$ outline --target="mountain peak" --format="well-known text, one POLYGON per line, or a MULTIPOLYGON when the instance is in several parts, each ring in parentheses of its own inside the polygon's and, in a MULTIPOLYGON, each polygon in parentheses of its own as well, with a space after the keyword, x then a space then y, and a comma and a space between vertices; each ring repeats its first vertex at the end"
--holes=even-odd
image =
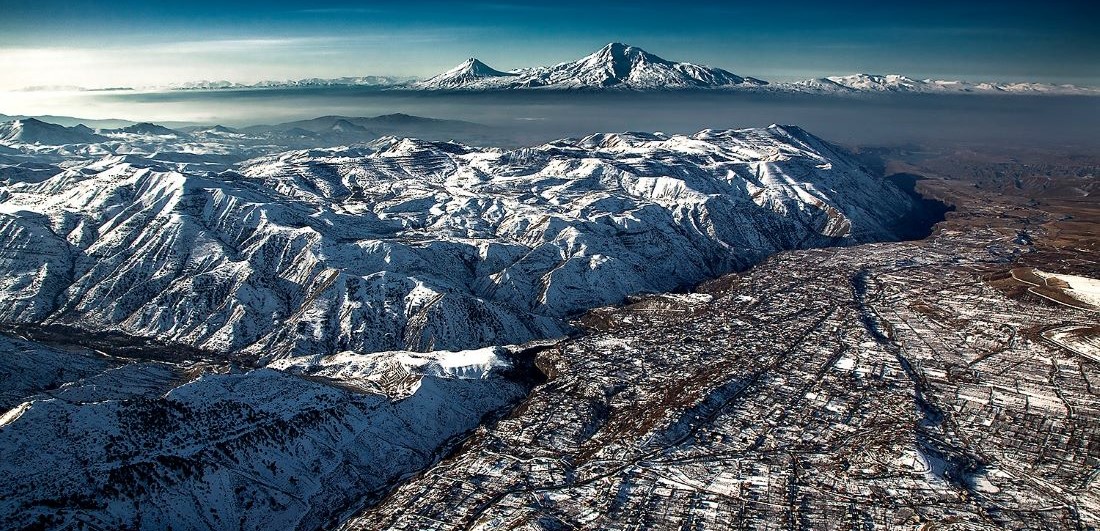
POLYGON ((510 77, 516 75, 496 70, 476 58, 471 57, 452 69, 418 84, 421 88, 440 88, 445 89, 462 87, 473 82, 489 78, 510 77))
POLYGON ((613 65, 620 68, 628 68, 634 65, 647 63, 654 64, 672 64, 663 59, 640 48, 618 42, 613 42, 607 44, 599 50, 583 58, 578 62, 596 63, 613 65))
POLYGON ((483 77, 495 77, 510 74, 495 70, 476 58, 469 58, 459 67, 464 71, 476 76, 483 77))
POLYGON ((622 53, 629 49, 638 49, 634 47, 624 43, 618 42, 610 42, 601 48, 600 52, 617 53, 622 53))

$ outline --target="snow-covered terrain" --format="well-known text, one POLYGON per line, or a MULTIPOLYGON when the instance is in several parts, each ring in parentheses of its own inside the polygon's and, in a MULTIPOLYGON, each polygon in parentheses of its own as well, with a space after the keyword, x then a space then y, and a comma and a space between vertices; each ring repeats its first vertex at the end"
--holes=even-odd
MULTIPOLYGON (((395 137, 349 146, 286 150, 277 132, 208 127, 182 131, 146 124, 95 132, 22 121, 1 126, 14 134, 0 143, 0 323, 18 330, 43 330, 61 346, 0 337, 0 478, 0 528, 88 526, 98 528, 322 528, 385 492, 399 479, 432 464, 461 436, 524 396, 533 378, 509 345, 565 335, 570 315, 639 293, 671 291, 758 261, 779 250, 895 239, 914 201, 837 148, 796 127, 702 131, 691 136, 641 133, 597 134, 510 151, 395 137), (162 356, 110 355, 78 341, 105 332, 156 339, 162 356)), ((315 128, 364 127, 338 116, 298 124, 315 128)))
MULTIPOLYGON (((0 169, 0 270, 0 320, 18 323, 57 323, 176 342, 216 352, 244 351, 263 359, 343 351, 466 349, 564 335, 568 316, 595 306, 617 303, 630 294, 674 290, 753 263, 778 250, 894 239, 896 222, 914 207, 909 197, 868 172, 847 154, 793 126, 764 129, 708 130, 687 137, 656 134, 601 134, 510 151, 390 137, 361 146, 287 151, 233 164, 233 143, 217 144, 212 135, 159 141, 151 155, 119 154, 119 144, 65 145, 41 156, 53 162, 31 173, 19 164, 0 169), (180 142, 176 157, 163 157, 165 142, 180 142), (206 163, 201 150, 209 143, 215 163, 206 163)), ((34 155, 45 147, 9 143, 34 155)))
MULTIPOLYGON (((523 396, 524 387, 496 374, 511 365, 496 349, 474 352, 342 354, 333 358, 284 360, 277 369, 263 368, 245 373, 201 371, 163 363, 131 363, 85 376, 56 389, 23 390, 25 398, 0 415, 0 527, 10 529, 36 525, 53 528, 146 529, 317 529, 332 525, 332 519, 386 490, 395 480, 433 463, 451 440, 478 425, 484 417, 523 396), (359 382, 378 383, 366 389, 359 382)), ((0 367, 38 364, 41 375, 53 375, 60 351, 0 337, 0 367)), ((16 391, 12 386, 42 382, 20 368, 13 376, 24 381, 2 380, 4 399, 16 391)), ((63 369, 75 375, 97 361, 70 353, 63 369)))
POLYGON ((1075 299, 1096 309, 1100 310, 1100 280, 1082 276, 1050 273, 1037 270, 1034 270, 1035 274, 1044 279, 1048 279, 1048 285, 1050 285, 1050 279, 1054 279, 1064 285, 1061 289, 1067 295, 1075 299))

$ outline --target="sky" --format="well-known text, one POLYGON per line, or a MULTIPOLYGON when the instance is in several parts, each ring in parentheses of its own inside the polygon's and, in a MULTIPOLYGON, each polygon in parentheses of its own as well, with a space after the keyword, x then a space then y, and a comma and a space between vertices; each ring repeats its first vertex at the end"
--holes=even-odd
POLYGON ((253 81, 370 75, 429 77, 473 56, 500 70, 575 60, 612 41, 629 43, 668 59, 718 66, 739 74, 780 81, 860 72, 985 81, 1032 81, 1100 85, 1100 1, 948 1, 898 2, 785 0, 748 2, 568 0, 554 2, 393 0, 367 2, 266 0, 262 1, 201 0, 189 1, 0 0, 0 91, 34 86, 139 87, 204 80, 253 81))

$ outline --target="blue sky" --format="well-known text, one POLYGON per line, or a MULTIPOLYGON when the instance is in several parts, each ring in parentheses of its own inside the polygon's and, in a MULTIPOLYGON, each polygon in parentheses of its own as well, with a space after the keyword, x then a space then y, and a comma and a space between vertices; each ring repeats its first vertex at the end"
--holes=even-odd
POLYGON ((857 72, 900 73, 916 76, 1001 81, 1045 81, 1100 85, 1099 2, 877 2, 771 1, 734 2, 602 1, 516 2, 512 1, 454 2, 415 0, 360 2, 334 1, 199 1, 183 2, 58 0, 0 1, 0 90, 35 85, 136 86, 206 79, 255 80, 362 75, 429 76, 474 55, 499 70, 577 59, 610 41, 628 42, 669 59, 705 63, 745 75, 781 80, 857 72))

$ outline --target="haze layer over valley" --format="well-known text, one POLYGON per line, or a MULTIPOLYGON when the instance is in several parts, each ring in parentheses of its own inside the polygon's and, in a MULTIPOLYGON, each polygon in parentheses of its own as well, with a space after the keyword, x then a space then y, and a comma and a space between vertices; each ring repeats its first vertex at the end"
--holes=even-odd
POLYGON ((65 126, 84 122, 95 127, 94 118, 130 119, 107 122, 107 128, 150 120, 173 127, 223 125, 235 128, 311 119, 323 115, 358 117, 399 113, 475 123, 486 127, 480 131, 444 131, 438 136, 423 130, 410 133, 440 140, 452 139, 474 144, 513 147, 543 143, 559 138, 584 136, 595 131, 660 131, 670 134, 690 134, 705 128, 765 127, 773 123, 797 124, 831 141, 852 145, 896 145, 900 144, 1041 147, 1077 146, 1077 150, 1096 148, 1096 136, 1090 133, 1100 116, 1095 97, 1074 97, 880 94, 859 99, 797 94, 562 94, 554 93, 454 94, 387 93, 371 89, 351 87, 252 91, 183 91, 144 93, 115 93, 25 94, 5 101, 27 100, 25 105, 0 108, 7 115, 38 115, 65 114, 83 119, 64 120, 65 126))

